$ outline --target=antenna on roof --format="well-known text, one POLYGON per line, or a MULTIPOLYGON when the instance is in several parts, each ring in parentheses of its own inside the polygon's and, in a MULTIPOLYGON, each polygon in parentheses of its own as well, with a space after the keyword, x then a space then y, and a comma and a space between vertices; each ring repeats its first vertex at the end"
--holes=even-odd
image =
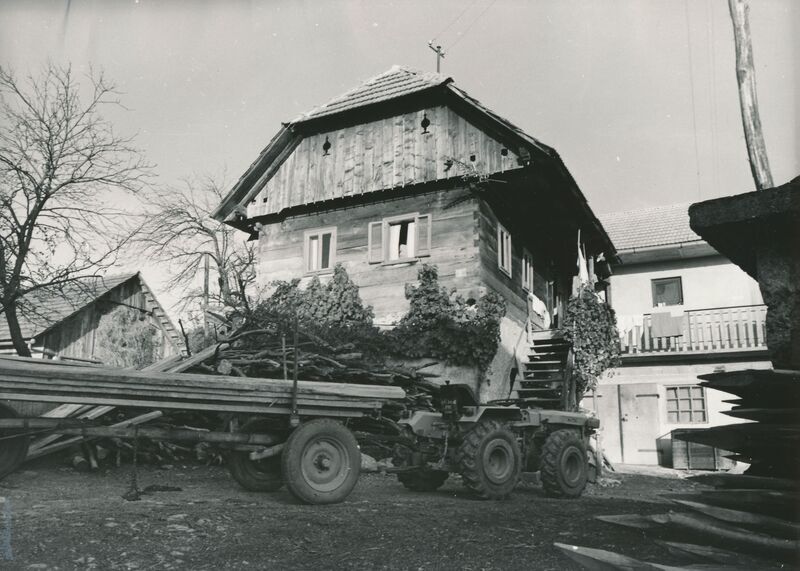
POLYGON ((441 45, 433 46, 433 39, 428 44, 429 48, 436 53, 436 72, 440 74, 440 65, 441 59, 444 59, 445 53, 441 45))

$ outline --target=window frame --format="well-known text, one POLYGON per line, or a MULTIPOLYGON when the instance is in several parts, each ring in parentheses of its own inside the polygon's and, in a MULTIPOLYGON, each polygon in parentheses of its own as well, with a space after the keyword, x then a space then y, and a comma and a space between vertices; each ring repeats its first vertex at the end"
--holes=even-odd
POLYGON ((533 258, 530 252, 527 248, 523 248, 522 253, 522 273, 521 278, 523 290, 530 293, 534 293, 534 269, 533 258))
POLYGON ((669 385, 665 386, 665 396, 666 418, 667 424, 708 424, 709 422, 707 393, 704 387, 698 385, 688 384, 681 385, 669 385), (689 416, 689 421, 681 421, 681 415, 688 412, 689 416), (681 408, 683 400, 688 402, 688 408, 681 408), (696 404, 695 401, 701 401, 702 408, 695 408, 696 404), (670 403, 675 401, 675 409, 670 411, 670 403), (682 395, 681 390, 688 390, 688 396, 682 395), (702 415, 702 420, 695 420, 695 415, 702 415), (670 414, 676 415, 675 420, 671 419, 670 414), (671 398, 671 391, 674 391, 675 396, 671 398), (696 396, 696 390, 699 390, 699 396, 696 396))
MULTIPOLYGON (((304 232, 303 247, 303 253, 304 275, 318 275, 332 273, 336 263, 337 235, 337 226, 324 227, 309 229, 304 232), (321 247, 322 237, 325 234, 331 234, 329 258, 329 267, 316 269, 315 270, 309 269, 310 254, 309 249, 310 240, 314 237, 319 237, 321 247)), ((322 248, 320 247, 318 255, 319 257, 319 265, 321 265, 322 259, 322 248)))
POLYGON ((507 277, 512 278, 513 268, 513 246, 510 232, 498 220, 497 227, 497 259, 498 267, 507 277), (503 263, 503 250, 507 242, 507 267, 503 263), (505 241, 503 235, 505 235, 505 241))
POLYGON ((656 278, 651 279, 651 300, 653 308, 666 307, 684 306, 684 295, 682 283, 682 276, 670 276, 672 277, 656 278), (659 283, 675 281, 677 280, 680 297, 679 302, 675 304, 665 304, 662 306, 658 306, 656 298, 656 287, 659 283))
POLYGON ((430 257, 431 251, 433 214, 421 214, 417 211, 404 214, 391 216, 368 223, 368 242, 367 246, 369 263, 385 266, 416 263, 421 258, 430 257), (414 222, 414 250, 412 255, 389 260, 390 238, 389 228, 393 225, 402 222, 414 222), (373 231, 374 227, 380 227, 380 259, 373 259, 372 254, 374 248, 373 239, 373 231), (427 235, 421 237, 420 232, 424 226, 427 235))

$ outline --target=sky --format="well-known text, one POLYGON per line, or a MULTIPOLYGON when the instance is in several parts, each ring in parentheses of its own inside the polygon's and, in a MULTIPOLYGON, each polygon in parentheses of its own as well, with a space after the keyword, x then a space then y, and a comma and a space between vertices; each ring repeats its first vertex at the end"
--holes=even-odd
MULTIPOLYGON (((558 151, 597 213, 701 200, 753 190, 741 121, 735 75, 733 35, 727 0, 314 0, 181 0, 3 0, 0 4, 0 64, 20 74, 37 72, 48 61, 71 64, 75 70, 102 69, 119 87, 126 110, 110 109, 107 115, 121 134, 132 134, 159 176, 155 184, 170 185, 190 175, 226 173, 231 184, 240 176, 283 123, 397 64, 434 71, 436 57, 427 45, 432 38, 445 49, 442 72, 481 102, 558 151)), ((800 2, 793 0, 751 0, 751 25, 760 111, 767 151, 775 184, 784 183, 800 173, 800 130, 798 108, 800 2)), ((160 290, 164 272, 146 264, 144 277, 170 304, 172 295, 160 290)))

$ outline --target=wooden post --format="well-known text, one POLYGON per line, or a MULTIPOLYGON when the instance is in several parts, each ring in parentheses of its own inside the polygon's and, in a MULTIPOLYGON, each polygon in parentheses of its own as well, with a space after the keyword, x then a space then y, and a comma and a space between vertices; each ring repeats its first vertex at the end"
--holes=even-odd
POLYGON ((765 146, 757 103, 754 65, 749 23, 749 6, 746 0, 728 0, 733 26, 736 56, 736 69, 741 112, 750 165, 756 188, 760 190, 774 186, 770 170, 765 146))
MULTIPOLYGON (((596 441, 595 458, 596 463, 597 477, 601 479, 603 472, 603 455, 601 441, 602 421, 601 423, 600 429, 595 432, 596 441)), ((592 389, 593 403, 593 410, 599 419, 599 414, 596 388, 592 389)))

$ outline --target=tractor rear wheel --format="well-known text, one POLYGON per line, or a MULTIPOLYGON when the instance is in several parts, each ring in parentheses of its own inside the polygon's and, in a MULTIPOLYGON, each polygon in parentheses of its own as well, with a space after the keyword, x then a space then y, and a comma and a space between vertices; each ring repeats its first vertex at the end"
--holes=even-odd
POLYGON ((400 483, 408 490, 419 492, 433 492, 440 488, 448 478, 450 474, 446 471, 425 469, 423 470, 404 472, 398 472, 397 477, 400 483))
POLYGON ((571 429, 561 429, 550 434, 545 441, 541 456, 541 479, 545 492, 553 497, 576 498, 580 496, 585 488, 588 478, 588 462, 586 446, 579 432, 571 429))
POLYGON ((497 420, 483 420, 466 433, 457 453, 457 462, 465 486, 484 499, 503 499, 509 496, 516 486, 520 478, 522 463, 521 453, 514 434, 507 426, 497 420))
MULTIPOLYGON (((226 462, 233 478, 246 490, 261 492, 276 492, 283 486, 283 480, 281 472, 281 460, 279 455, 254 461, 250 459, 250 453, 245 451, 233 451, 227 457, 226 462)), ((257 418, 251 418, 241 426, 240 431, 246 433, 268 433, 269 425, 265 419, 257 418)))
POLYGON ((281 458, 283 478, 289 490, 297 499, 310 504, 328 504, 341 502, 348 496, 356 484, 360 473, 361 455, 356 439, 352 432, 340 423, 329 419, 316 419, 304 423, 294 430, 288 439, 281 458))

